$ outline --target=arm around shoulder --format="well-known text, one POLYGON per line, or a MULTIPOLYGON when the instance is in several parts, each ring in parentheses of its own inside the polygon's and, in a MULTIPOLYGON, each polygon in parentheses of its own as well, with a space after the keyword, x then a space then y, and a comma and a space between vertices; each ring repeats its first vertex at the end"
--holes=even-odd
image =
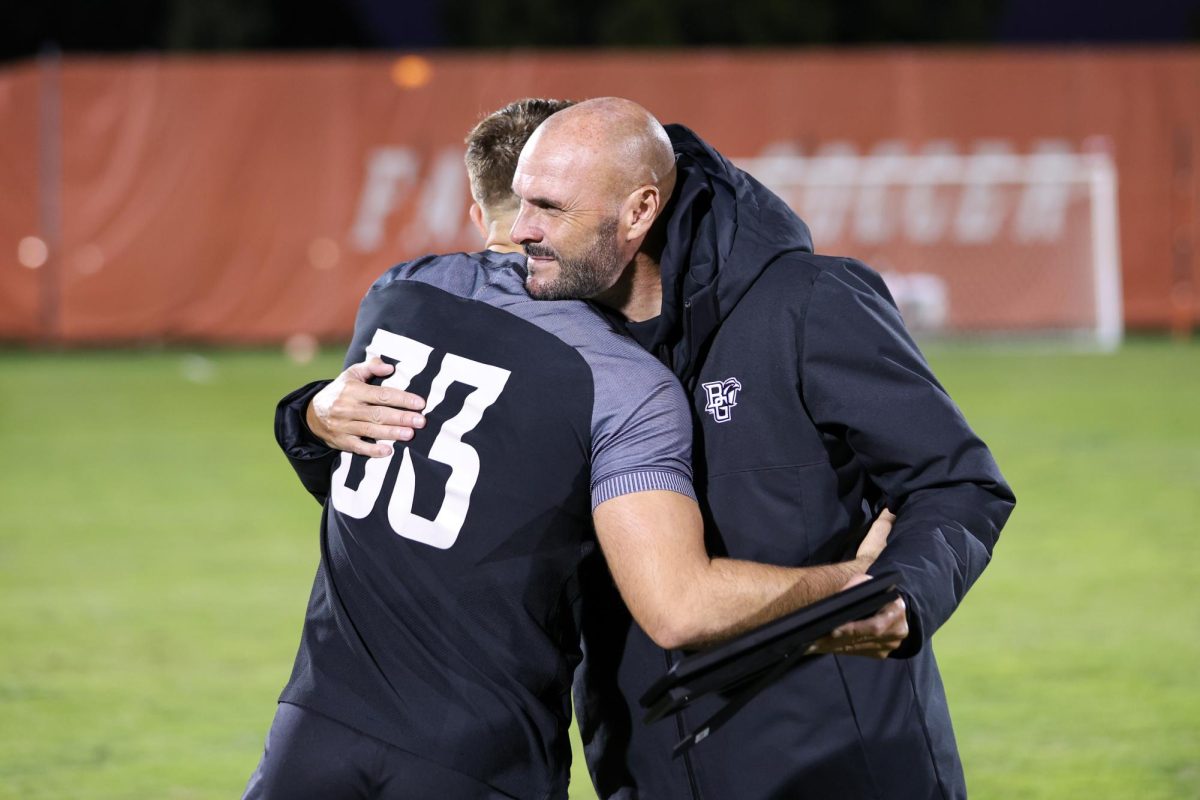
POLYGON ((623 494, 598 504, 593 513, 597 536, 615 582, 633 617, 650 637, 664 649, 693 648, 729 638, 834 593, 853 576, 863 574, 873 559, 867 557, 820 567, 785 567, 725 558, 710 559, 705 547, 702 520, 696 500, 681 493, 658 490, 623 494))

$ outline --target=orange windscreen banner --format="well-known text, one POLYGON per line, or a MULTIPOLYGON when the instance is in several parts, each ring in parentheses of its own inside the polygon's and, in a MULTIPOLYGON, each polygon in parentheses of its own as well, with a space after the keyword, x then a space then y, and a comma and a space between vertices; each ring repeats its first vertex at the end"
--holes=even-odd
POLYGON ((462 163, 463 137, 480 116, 518 97, 626 96, 643 104, 663 121, 684 123, 781 192, 810 221, 818 250, 857 257, 894 276, 913 299, 916 318, 956 327, 1054 327, 1091 314, 1096 287, 1084 273, 1110 248, 1124 323, 1138 328, 1190 324, 1200 303, 1200 267, 1195 256, 1200 185, 1200 51, 886 51, 548 53, 201 58, 70 58, 17 64, 0 71, 0 339, 69 343, 166 341, 264 342, 305 334, 331 340, 347 335, 364 288, 389 265, 423 254, 480 248, 467 214, 470 199, 462 163), (941 247, 939 258, 956 269, 948 279, 925 273, 920 264, 925 244, 941 247), (1111 179, 1115 231, 1095 211, 1103 190, 1090 163, 1111 179), (1013 293, 1016 312, 999 311, 1002 291, 1013 293), (789 185, 787 173, 799 168, 803 185, 789 185))

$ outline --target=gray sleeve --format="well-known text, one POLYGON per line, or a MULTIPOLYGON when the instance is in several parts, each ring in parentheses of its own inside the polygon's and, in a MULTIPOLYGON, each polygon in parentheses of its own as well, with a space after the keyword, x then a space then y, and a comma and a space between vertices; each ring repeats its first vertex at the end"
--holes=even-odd
POLYGON ((595 365, 595 400, 593 420, 591 491, 593 509, 604 501, 626 494, 654 490, 673 491, 695 499, 691 464, 692 420, 686 395, 676 379, 666 368, 638 348, 636 358, 610 356, 595 365))

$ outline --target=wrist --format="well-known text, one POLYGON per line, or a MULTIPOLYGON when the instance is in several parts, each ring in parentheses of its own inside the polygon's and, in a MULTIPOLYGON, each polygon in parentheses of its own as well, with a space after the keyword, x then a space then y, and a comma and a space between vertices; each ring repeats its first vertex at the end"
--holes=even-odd
POLYGON ((863 574, 872 566, 876 558, 874 555, 865 555, 861 554, 845 563, 854 575, 863 574))
POLYGON ((301 417, 305 433, 311 438, 313 442, 318 442, 328 447, 332 447, 322 433, 325 429, 319 416, 316 414, 313 401, 311 399, 306 406, 304 413, 301 417))
POLYGON ((276 407, 275 422, 275 431, 276 441, 289 458, 303 461, 323 458, 328 455, 330 448, 309 429, 306 416, 312 399, 329 381, 317 381, 308 384, 290 393, 280 400, 276 407))

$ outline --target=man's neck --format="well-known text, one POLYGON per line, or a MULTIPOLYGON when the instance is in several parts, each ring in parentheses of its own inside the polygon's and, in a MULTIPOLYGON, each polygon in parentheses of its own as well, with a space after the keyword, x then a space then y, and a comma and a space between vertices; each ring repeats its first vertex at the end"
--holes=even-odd
POLYGON ((662 298, 661 271, 658 261, 643 251, 639 251, 617 282, 608 290, 592 298, 594 300, 620 313, 630 322, 640 322, 659 316, 661 312, 662 298))
POLYGON ((523 252, 523 248, 512 242, 510 236, 514 215, 499 214, 489 221, 485 249, 493 252, 504 253, 516 253, 523 252))
POLYGON ((594 299, 619 312, 630 322, 642 322, 659 316, 662 312, 662 282, 661 261, 666 242, 666 226, 674 206, 675 175, 673 172, 665 184, 663 196, 670 198, 666 206, 656 219, 653 226, 639 246, 632 261, 616 284, 602 296, 594 299))

